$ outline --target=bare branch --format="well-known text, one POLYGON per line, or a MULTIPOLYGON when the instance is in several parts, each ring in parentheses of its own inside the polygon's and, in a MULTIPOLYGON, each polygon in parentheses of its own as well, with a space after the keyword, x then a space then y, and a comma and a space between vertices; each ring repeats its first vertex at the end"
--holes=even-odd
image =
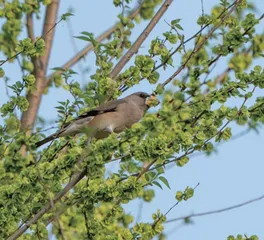
POLYGON ((168 8, 171 3, 172 3, 172 0, 166 0, 155 15, 147 26, 134 43, 131 47, 126 53, 120 60, 109 75, 112 79, 115 79, 117 76, 121 71, 126 64, 138 50, 141 45, 148 36, 150 32, 151 32, 162 16, 168 8))
POLYGON ((232 210, 233 209, 239 208, 257 201, 264 199, 264 195, 261 196, 242 203, 235 205, 220 209, 211 211, 193 214, 188 215, 181 217, 176 218, 166 221, 166 223, 176 222, 176 221, 189 219, 191 218, 198 217, 202 216, 215 214, 232 210))

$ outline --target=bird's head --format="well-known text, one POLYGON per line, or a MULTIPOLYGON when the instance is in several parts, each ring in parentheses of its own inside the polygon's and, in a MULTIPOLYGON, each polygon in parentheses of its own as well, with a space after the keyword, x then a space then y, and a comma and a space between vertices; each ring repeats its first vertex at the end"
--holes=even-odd
POLYGON ((149 93, 141 92, 137 92, 131 95, 130 96, 135 99, 138 103, 138 104, 146 106, 148 108, 154 105, 155 105, 159 104, 159 100, 153 95, 147 94, 149 93))

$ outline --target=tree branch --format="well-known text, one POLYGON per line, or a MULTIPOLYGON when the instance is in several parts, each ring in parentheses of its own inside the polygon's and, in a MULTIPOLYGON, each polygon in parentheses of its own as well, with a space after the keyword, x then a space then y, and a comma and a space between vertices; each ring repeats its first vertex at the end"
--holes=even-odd
MULTIPOLYGON (((47 212, 52 208, 55 207, 50 203, 53 202, 54 204, 58 201, 72 188, 84 177, 86 173, 86 169, 85 169, 80 172, 76 174, 73 178, 66 186, 62 191, 58 193, 54 199, 48 203, 32 218, 23 225, 22 224, 21 228, 14 232, 8 239, 9 240, 15 239, 21 235, 33 224, 47 212)), ((156 160, 154 160, 145 167, 141 172, 129 175, 132 176, 137 177, 137 182, 145 173, 164 166, 167 165, 172 162, 175 162, 181 159, 182 157, 190 155, 195 151, 195 147, 193 147, 180 156, 171 160, 158 165, 151 167, 155 164, 156 160)), ((231 121, 228 121, 215 135, 214 137, 218 135, 227 125, 231 121)), ((246 97, 237 113, 239 114, 247 99, 246 97)), ((119 204, 120 204, 121 200, 119 198, 115 204, 115 206, 119 204)), ((207 139, 204 143, 205 144, 213 138, 212 136, 211 138, 207 139)), ((129 177, 125 177, 120 179, 120 181, 123 181, 129 177)), ((53 220, 52 218, 52 220, 47 223, 49 223, 53 220)), ((255 88, 251 91, 253 92, 255 88)), ((81 159, 80 162, 82 161, 81 159)))
POLYGON ((202 216, 215 214, 223 212, 232 210, 233 209, 239 208, 252 203, 264 199, 264 195, 261 196, 242 203, 235 205, 220 209, 211 211, 193 214, 188 215, 181 217, 176 218, 166 221, 166 223, 169 223, 181 220, 189 219, 191 218, 198 217, 202 216))
POLYGON ((207 41, 220 26, 224 21, 227 17, 229 17, 232 13, 237 7, 241 0, 235 0, 233 7, 230 9, 226 15, 222 17, 218 24, 216 24, 208 34, 208 35, 204 37, 202 41, 198 44, 188 57, 186 61, 180 66, 176 72, 163 83, 162 82, 162 87, 164 87, 174 79, 186 66, 189 61, 193 55, 199 51, 207 41))
POLYGON ((61 223, 58 215, 56 215, 56 220, 58 227, 58 234, 61 236, 62 240, 67 240, 66 236, 65 236, 63 227, 61 223))
MULTIPOLYGON (((93 45, 91 44, 89 44, 80 51, 73 57, 71 59, 61 66, 61 68, 66 69, 68 69, 74 65, 87 54, 92 50, 93 50, 93 45)), ((118 27, 118 23, 117 23, 111 27, 95 39, 97 42, 101 42, 105 39, 109 37, 117 28, 118 27)), ((130 13, 128 17, 131 19, 133 19, 139 14, 140 10, 140 6, 138 6, 130 13)), ((51 83, 52 79, 55 75, 60 73, 60 71, 57 71, 47 77, 48 80, 46 86, 47 86, 51 83)))
POLYGON ((59 5, 59 1, 61 0, 53 0, 51 4, 47 7, 45 18, 44 26, 42 34, 43 38, 45 42, 45 51, 44 55, 41 60, 42 60, 43 70, 46 72, 47 67, 50 55, 52 44, 54 37, 54 33, 55 33, 53 25, 54 27, 56 23, 56 22, 59 5))
MULTIPOLYGON (((155 25, 168 7, 172 0, 170 1, 166 1, 158 12, 154 17, 152 20, 156 17, 156 21, 154 21, 154 23, 151 21, 141 36, 137 39, 142 39, 140 40, 135 42, 131 49, 124 55, 125 59, 123 62, 125 61, 124 65, 120 65, 122 58, 120 61, 113 70, 114 71, 113 76, 118 74, 129 60, 132 57, 127 57, 131 55, 130 54, 134 55, 133 48, 135 50, 134 44, 137 48, 139 48, 140 44, 142 43, 149 33, 149 31, 146 32, 146 29, 148 30, 152 30, 155 25), (148 29, 148 28, 152 24, 152 28, 148 29), (118 67, 117 71, 115 69, 118 67), (159 12, 162 11, 162 14, 159 12), (157 15, 159 16, 157 19, 157 15)), ((47 212, 53 207, 51 203, 49 202, 33 217, 23 225, 8 238, 9 240, 14 239, 16 239, 24 233, 31 225, 35 223, 47 212)), ((54 204, 62 198, 71 189, 85 176, 86 170, 82 170, 82 171, 76 174, 73 178, 66 186, 62 191, 57 194, 53 200, 54 204)), ((155 163, 151 163, 149 166, 140 173, 136 175, 138 180, 144 173, 153 169, 153 168, 150 167, 155 163)), ((235 5, 228 13, 223 19, 224 20, 235 9, 240 0, 236 0, 236 4, 235 5)), ((194 50, 194 52, 197 52, 202 46, 209 37, 208 35, 208 38, 199 44, 194 50)), ((213 30, 215 31, 219 26, 217 25, 213 30)), ((194 151, 191 151, 185 154, 186 155, 191 153, 194 151)), ((48 57, 44 58, 48 60, 48 57)))
POLYGON ((28 14, 27 13, 26 20, 26 24, 28 37, 30 38, 33 43, 35 39, 33 24, 33 14, 32 12, 28 14))
MULTIPOLYGON (((173 50, 163 62, 153 68, 152 72, 153 72, 164 66, 172 56, 176 54, 182 46, 184 49, 185 44, 189 42, 198 36, 202 34, 203 30, 210 26, 212 23, 213 22, 209 22, 209 23, 205 25, 198 31, 186 40, 182 41, 181 42, 176 48, 177 49, 173 50)), ((222 12, 221 12, 217 18, 217 19, 221 19, 227 11, 233 7, 236 3, 234 1, 234 3, 230 5, 222 12)), ((218 55, 216 58, 209 62, 208 67, 210 66, 219 59, 222 55, 218 55)), ((123 92, 124 92, 129 89, 128 88, 127 86, 124 86, 119 89, 123 92)), ((144 79, 145 78, 141 78, 140 81, 144 79)), ((197 45, 197 43, 194 48, 195 49, 197 45)), ((183 70, 182 68, 181 70, 183 70)), ((188 60, 189 62, 189 59, 188 60)))
MULTIPOLYGON (((25 130, 27 135, 30 135, 36 119, 41 99, 45 86, 45 76, 51 49, 52 43, 54 36, 54 30, 50 31, 50 29, 54 26, 56 21, 59 3, 59 0, 53 0, 50 5, 47 6, 44 25, 42 37, 45 42, 45 48, 44 55, 41 57, 36 59, 35 63, 34 74, 36 78, 36 84, 35 82, 36 91, 30 91, 26 96, 29 103, 29 107, 26 111, 22 113, 21 122, 21 130, 25 130), (50 34, 46 33, 50 32, 50 34)), ((28 31, 32 34, 31 30, 28 31)))
MULTIPOLYGON (((212 22, 210 22, 201 27, 197 32, 187 39, 183 41, 177 46, 175 50, 171 52, 165 60, 153 69, 154 72, 166 64, 171 57, 179 51, 179 49, 189 42, 194 39, 201 34, 202 34, 203 30, 204 30, 212 24, 212 22)), ((218 19, 220 19, 225 13, 228 10, 236 4, 234 3, 229 6, 222 12, 221 12, 217 18, 218 19)))
MULTIPOLYGON (((7 240, 14 240, 21 236, 31 225, 37 222, 39 218, 40 218, 53 207, 53 206, 50 200, 37 214, 23 225, 16 231, 10 236, 9 236, 7 240)), ((65 194, 66 196, 67 192, 71 189, 85 176, 86 170, 83 170, 75 175, 71 181, 67 184, 63 190, 56 195, 52 202, 53 202, 54 206, 65 194)))
MULTIPOLYGON (((16 239, 20 236, 33 224, 37 222, 39 218, 40 218, 53 207, 51 203, 49 202, 32 218, 23 225, 8 238, 8 240, 16 239)), ((85 176, 86 171, 84 168, 84 170, 76 174, 73 178, 66 186, 61 192, 59 192, 53 200, 54 205, 58 200, 59 200, 72 188, 85 176)), ((148 26, 139 39, 141 39, 141 44, 148 35, 149 34, 146 30, 150 32, 156 24, 168 7, 172 1, 173 0, 167 0, 152 20, 155 19, 155 21, 151 21, 148 26)), ((76 63, 76 62, 84 55, 80 56, 81 54, 85 54, 93 48, 89 45, 78 54, 72 59, 69 62, 65 64, 63 68, 65 68, 65 65, 67 64, 66 68, 76 63)), ((115 25, 106 32, 99 37, 99 41, 102 40, 108 36, 115 30, 117 26, 115 25)), ((133 17, 136 16, 139 12, 139 8, 138 8, 129 16, 133 17)), ((29 124, 23 124, 23 129, 29 128, 29 124)), ((40 103, 40 99, 42 94, 41 92, 38 104, 40 103)), ((45 56, 46 61, 48 60, 48 56, 45 56)), ((38 109, 38 107, 35 112, 36 114, 38 109)), ((42 85, 43 91, 43 83, 42 81, 42 85)), ((44 77, 41 79, 44 80, 44 77)), ((35 120, 34 118, 33 125, 35 120)), ((46 16, 48 15, 47 13, 46 16)), ((140 44, 138 47, 139 48, 140 44)), ((121 71, 122 67, 120 70, 121 71)), ((23 120, 23 115, 22 118, 23 120)), ((32 118, 31 121, 32 123, 32 118)))
POLYGON ((162 16, 168 8, 170 4, 171 4, 173 0, 166 0, 155 15, 147 26, 134 43, 131 47, 126 53, 120 60, 109 75, 112 79, 115 79, 117 76, 121 71, 126 64, 138 50, 139 48, 158 22, 162 16))
MULTIPOLYGON (((161 214, 163 215, 160 217, 153 223, 152 228, 154 228, 164 215, 166 217, 170 212, 171 210, 172 212, 173 208, 174 208, 182 201, 177 201, 173 206, 169 208, 165 214, 161 214)), ((193 189, 194 190, 200 185, 199 181, 193 189)))

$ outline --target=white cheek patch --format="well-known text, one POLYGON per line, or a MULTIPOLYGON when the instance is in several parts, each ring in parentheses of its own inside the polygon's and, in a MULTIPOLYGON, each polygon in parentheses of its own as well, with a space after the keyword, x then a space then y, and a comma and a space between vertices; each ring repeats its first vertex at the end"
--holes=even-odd
POLYGON ((147 105, 148 101, 150 98, 151 97, 147 97, 145 100, 145 105, 147 105))

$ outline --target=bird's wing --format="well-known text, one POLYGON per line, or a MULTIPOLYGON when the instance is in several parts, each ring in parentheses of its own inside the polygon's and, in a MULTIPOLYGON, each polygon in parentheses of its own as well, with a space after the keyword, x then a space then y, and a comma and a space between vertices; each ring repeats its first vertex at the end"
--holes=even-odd
POLYGON ((64 130, 68 126, 74 122, 78 120, 90 117, 93 117, 98 115, 101 114, 108 112, 112 112, 116 111, 116 108, 121 104, 126 103, 126 100, 122 99, 118 99, 120 100, 115 100, 102 104, 96 108, 84 113, 80 115, 74 119, 66 123, 62 126, 62 130, 64 130))
POLYGON ((107 103, 102 104, 98 107, 94 109, 82 114, 72 121, 77 120, 88 117, 91 117, 108 112, 112 112, 116 111, 116 108, 121 104, 125 103, 127 102, 123 99, 118 99, 120 100, 114 100, 107 103))

